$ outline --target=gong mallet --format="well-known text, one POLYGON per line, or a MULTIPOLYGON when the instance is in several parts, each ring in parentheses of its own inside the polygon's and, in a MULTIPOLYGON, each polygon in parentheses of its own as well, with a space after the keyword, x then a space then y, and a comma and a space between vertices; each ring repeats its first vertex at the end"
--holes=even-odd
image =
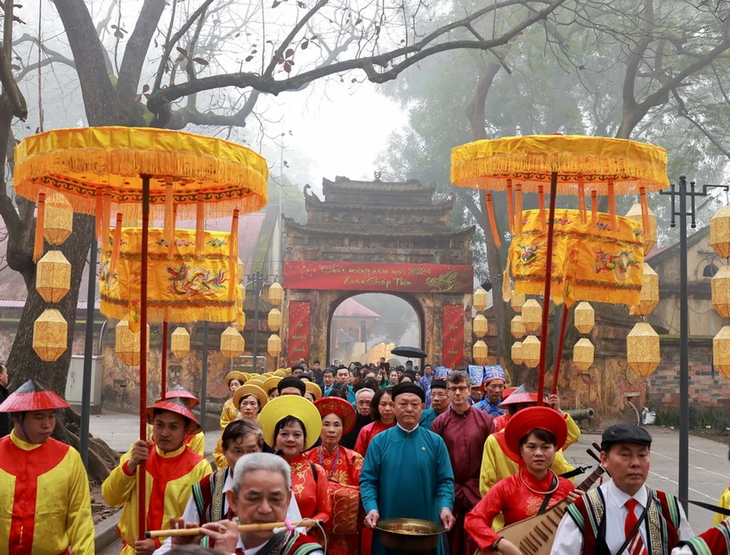
MULTIPOLYGON (((303 527, 308 528, 318 525, 324 525, 324 520, 304 519, 297 522, 278 522, 255 524, 246 524, 236 526, 239 532, 263 531, 272 530, 276 533, 291 528, 303 527)), ((165 537, 170 537, 193 536, 201 535, 201 528, 172 529, 151 531, 146 532, 146 539, 165 537)))

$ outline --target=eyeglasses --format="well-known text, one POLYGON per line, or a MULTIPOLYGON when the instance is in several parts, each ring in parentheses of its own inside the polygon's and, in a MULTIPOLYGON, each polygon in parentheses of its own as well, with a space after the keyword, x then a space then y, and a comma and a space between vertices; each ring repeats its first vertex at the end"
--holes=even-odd
POLYGON ((458 392, 465 393, 469 388, 466 386, 453 386, 448 388, 449 391, 453 393, 458 392))

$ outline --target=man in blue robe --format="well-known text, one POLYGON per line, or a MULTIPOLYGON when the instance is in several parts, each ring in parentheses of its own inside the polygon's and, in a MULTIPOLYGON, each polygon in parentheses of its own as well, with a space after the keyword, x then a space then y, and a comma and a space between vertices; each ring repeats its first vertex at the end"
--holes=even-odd
POLYGON ((506 374, 500 365, 493 365, 484 367, 484 378, 483 385, 485 393, 483 400, 473 406, 478 409, 486 412, 493 417, 497 417, 507 412, 498 406, 502 403, 502 395, 506 386, 506 374))
MULTIPOLYGON (((393 388, 392 394, 397 425, 375 436, 369 445, 360 477, 361 499, 366 514, 365 526, 372 529, 381 518, 416 518, 442 523, 448 531, 453 525, 454 481, 452 468, 446 445, 441 437, 419 426, 425 396, 423 391, 416 384, 405 382, 393 388)), ((373 536, 372 555, 396 555, 402 552, 385 549, 381 542, 377 529, 373 536)), ((447 551, 442 540, 431 555, 445 555, 447 551)))

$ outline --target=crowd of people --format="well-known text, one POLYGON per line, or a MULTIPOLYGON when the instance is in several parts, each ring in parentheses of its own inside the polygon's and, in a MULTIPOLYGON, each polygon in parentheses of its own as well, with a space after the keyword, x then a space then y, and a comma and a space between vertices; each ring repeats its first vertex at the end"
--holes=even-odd
MULTIPOLYGON (((515 555, 527 553, 516 538, 502 528, 540 516, 565 499, 569 503, 562 519, 553 516, 554 535, 541 534, 552 543, 552 554, 705 555, 730 553, 730 529, 723 516, 711 529, 695 537, 675 496, 647 487, 652 437, 643 427, 614 425, 603 432, 600 460, 611 479, 587 492, 574 484, 575 471, 562 454, 580 435, 580 430, 554 394, 541 400, 528 386, 510 387, 500 366, 458 368, 454 371, 425 364, 422 375, 411 361, 399 368, 353 364, 326 368, 300 363, 291 368, 261 375, 232 371, 225 378, 231 394, 220 414, 221 434, 213 455, 215 470, 204 456, 205 436, 193 411, 199 399, 177 385, 147 408, 148 436, 134 443, 101 486, 107 505, 122 508, 118 528, 123 554, 210 553, 245 555, 390 555, 398 552, 384 546, 381 523, 392 518, 420 519, 444 526, 433 555, 474 555, 477 550, 515 555), (145 507, 138 498, 141 468, 145 468, 145 507), (147 538, 138 530, 140 514, 144 519, 147 538)), ((9 416, 12 432, 0 440, 0 552, 15 555, 91 555, 95 548, 87 474, 76 450, 52 438, 56 411, 69 406, 62 398, 31 380, 3 399, 0 412, 9 416)))

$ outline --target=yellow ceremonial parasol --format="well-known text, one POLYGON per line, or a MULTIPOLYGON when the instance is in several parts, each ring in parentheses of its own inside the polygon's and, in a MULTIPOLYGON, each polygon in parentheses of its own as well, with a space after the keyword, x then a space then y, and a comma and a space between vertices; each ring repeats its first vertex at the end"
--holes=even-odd
MULTIPOLYGON (((667 152, 661 148, 629 140, 595 137, 552 135, 537 136, 511 137, 492 140, 481 140, 454 148, 451 155, 451 182, 458 186, 493 191, 507 191, 509 229, 516 235, 521 234, 523 218, 521 203, 521 191, 538 193, 540 204, 539 219, 546 236, 545 268, 553 269, 553 258, 556 199, 557 194, 578 195, 580 222, 586 224, 586 196, 589 192, 593 198, 591 223, 595 225, 598 220, 596 201, 598 195, 609 197, 609 222, 615 231, 619 228, 615 205, 615 194, 640 194, 644 229, 648 229, 648 207, 646 201, 646 192, 659 190, 668 186, 666 171, 667 152), (548 183, 550 199, 549 215, 545 216, 543 192, 548 183)), ((542 309, 542 340, 540 346, 540 370, 538 380, 538 393, 544 390, 549 304, 551 285, 551 272, 544 271, 544 301, 542 309)), ((492 207, 491 194, 487 193, 487 206, 490 225, 495 242, 499 246, 499 237, 492 207)), ((557 385, 558 372, 556 367, 553 386, 553 393, 557 385)), ((542 396, 538 396, 538 403, 542 403, 542 396)))
MULTIPOLYGON (((14 188, 18 194, 33 201, 39 201, 51 190, 63 192, 75 212, 97 215, 97 235, 101 237, 103 246, 107 245, 108 227, 112 210, 118 212, 117 223, 121 225, 120 217, 142 219, 141 261, 148 261, 150 206, 159 207, 159 215, 164 214, 167 245, 173 245, 175 217, 196 220, 196 249, 202 250, 203 224, 206 217, 220 217, 255 211, 266 205, 268 169, 265 158, 240 145, 215 138, 151 128, 96 127, 47 131, 27 138, 15 148, 14 188)), ((145 346, 147 339, 147 318, 148 264, 141 264, 139 279, 140 289, 140 345, 145 346)), ((147 362, 143 355, 140 362, 140 438, 146 438, 146 416, 147 362)), ((139 539, 145 538, 145 471, 143 465, 139 475, 139 539)), ((231 269, 231 280, 235 280, 235 270, 231 269)))

